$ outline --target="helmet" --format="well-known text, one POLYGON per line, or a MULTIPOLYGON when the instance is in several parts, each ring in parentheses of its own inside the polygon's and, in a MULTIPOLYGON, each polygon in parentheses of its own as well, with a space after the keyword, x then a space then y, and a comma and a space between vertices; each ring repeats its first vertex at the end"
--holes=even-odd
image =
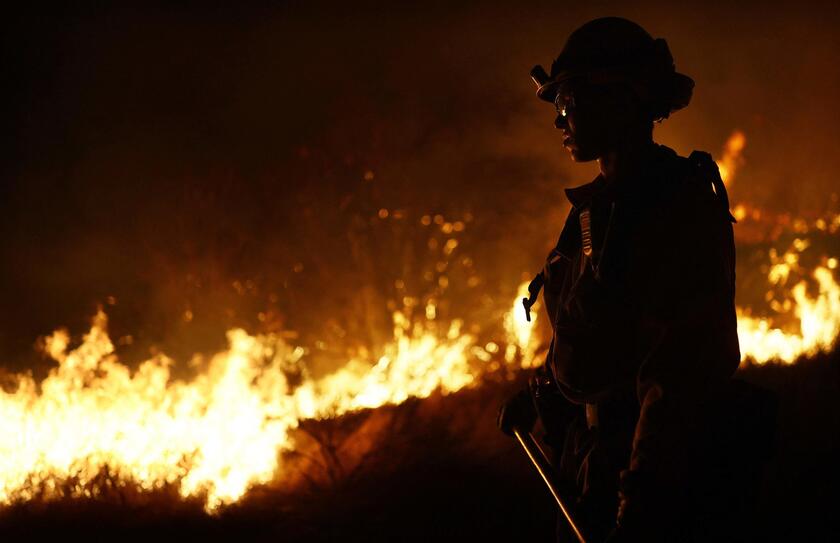
POLYGON ((537 97, 553 103, 560 86, 572 80, 582 80, 594 85, 600 85, 623 82, 628 83, 638 96, 650 107, 655 118, 665 118, 671 113, 688 105, 691 98, 694 82, 690 77, 676 72, 672 55, 664 39, 655 39, 639 25, 626 19, 617 17, 604 17, 586 23, 571 34, 561 52, 552 64, 549 76, 541 66, 536 66, 530 74, 538 86, 537 97))

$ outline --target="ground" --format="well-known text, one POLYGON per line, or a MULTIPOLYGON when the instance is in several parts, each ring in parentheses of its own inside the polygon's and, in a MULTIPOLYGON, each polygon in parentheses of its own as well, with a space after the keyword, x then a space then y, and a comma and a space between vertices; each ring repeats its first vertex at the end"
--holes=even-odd
MULTIPOLYGON (((494 429, 496 405, 517 383, 492 383, 446 397, 437 396, 306 428, 308 435, 332 435, 339 455, 347 458, 333 477, 313 475, 309 484, 288 491, 282 480, 251 492, 246 499, 214 516, 204 515, 200 502, 183 502, 171 491, 145 495, 113 490, 105 498, 22 504, 0 512, 0 532, 5 540, 44 540, 82 534, 87 541, 137 540, 264 541, 553 541, 554 503, 516 443, 494 429), (363 434, 368 443, 364 452, 354 451, 354 444, 363 434), (372 428, 380 429, 371 439, 372 428)), ((788 366, 753 367, 741 372, 741 377, 776 391, 781 400, 776 453, 767 468, 758 524, 755 529, 756 541, 834 541, 840 534, 840 529, 833 520, 837 506, 836 489, 840 480, 840 401, 840 354, 836 353, 788 366)), ((288 457, 286 466, 306 466, 288 457)), ((306 469, 318 471, 313 463, 306 469)))

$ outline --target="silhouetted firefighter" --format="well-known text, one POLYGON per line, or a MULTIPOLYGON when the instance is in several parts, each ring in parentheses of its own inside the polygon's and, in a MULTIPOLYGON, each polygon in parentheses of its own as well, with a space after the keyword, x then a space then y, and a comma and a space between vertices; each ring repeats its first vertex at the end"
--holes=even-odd
MULTIPOLYGON (((729 202, 716 165, 709 154, 695 151, 687 159, 652 140, 653 124, 689 104, 695 82, 677 71, 666 41, 653 38, 639 25, 621 18, 601 18, 585 24, 571 35, 547 75, 539 65, 532 72, 539 98, 554 104, 564 144, 576 162, 598 160, 601 172, 593 182, 565 191, 573 208, 543 270, 530 285, 530 299, 523 300, 527 312, 544 285, 544 302, 555 333, 545 364, 534 373, 528 387, 501 407, 498 424, 507 433, 527 437, 539 415, 554 457, 554 485, 586 541, 749 541, 749 520, 764 460, 770 451, 776 404, 772 395, 732 378, 740 361, 735 308, 735 252, 729 202)), ((558 520, 558 539, 574 541, 569 521, 558 520)))

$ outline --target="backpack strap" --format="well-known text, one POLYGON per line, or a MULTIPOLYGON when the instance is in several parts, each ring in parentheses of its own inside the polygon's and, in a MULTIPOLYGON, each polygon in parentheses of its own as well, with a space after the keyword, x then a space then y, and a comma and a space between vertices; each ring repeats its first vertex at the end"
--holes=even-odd
POLYGON ((530 309, 536 302, 540 291, 544 284, 544 277, 543 272, 538 272, 529 284, 528 289, 529 297, 521 299, 523 304, 526 316, 526 319, 529 323, 531 320, 530 309))
POLYGON ((737 221, 730 211, 730 204, 728 194, 724 183, 720 175, 719 168, 710 154, 706 152, 695 150, 690 154, 689 159, 700 171, 704 179, 710 181, 714 191, 721 203, 722 208, 732 223, 737 223, 737 221))

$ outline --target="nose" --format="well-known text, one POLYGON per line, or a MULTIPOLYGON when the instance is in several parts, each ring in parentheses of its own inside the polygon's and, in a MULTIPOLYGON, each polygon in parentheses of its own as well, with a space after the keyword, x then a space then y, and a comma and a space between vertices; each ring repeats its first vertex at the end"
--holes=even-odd
POLYGON ((554 127, 561 130, 568 129, 569 125, 566 117, 561 114, 558 114, 554 122, 554 127))

